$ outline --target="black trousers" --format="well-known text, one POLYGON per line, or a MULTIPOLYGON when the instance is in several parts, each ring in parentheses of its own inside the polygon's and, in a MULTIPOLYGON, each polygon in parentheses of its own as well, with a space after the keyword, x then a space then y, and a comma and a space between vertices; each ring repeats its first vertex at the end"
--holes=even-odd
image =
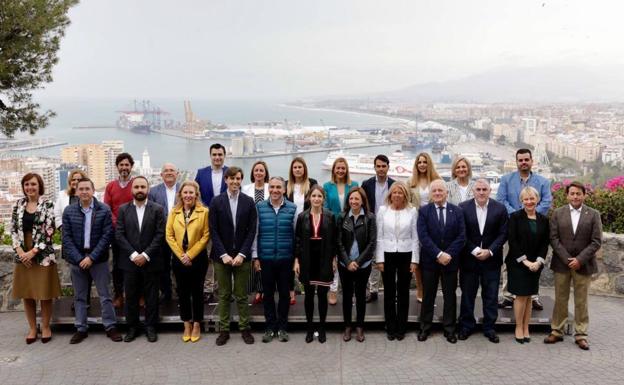
POLYGON ((159 321, 158 296, 159 276, 160 272, 149 272, 145 269, 140 268, 135 271, 124 271, 124 279, 126 315, 127 324, 131 327, 140 327, 139 312, 139 300, 142 294, 145 299, 145 325, 149 327, 155 327, 159 321))
POLYGON ((323 328, 325 323, 328 310, 328 300, 327 296, 329 291, 329 286, 304 285, 305 294, 304 303, 305 313, 309 331, 310 330, 313 322, 314 308, 314 302, 315 290, 318 298, 319 319, 321 328, 323 328))
POLYGON ((187 267, 182 264, 176 256, 172 261, 172 267, 176 280, 177 292, 179 299, 180 316, 182 321, 202 322, 204 318, 203 286, 208 267, 208 257, 206 251, 203 251, 192 260, 192 266, 187 267))
POLYGON ((420 322, 421 332, 430 333, 433 319, 435 300, 437 295, 438 283, 441 280, 444 304, 443 309, 443 326, 445 334, 455 333, 456 329, 456 320, 457 304, 456 295, 458 271, 448 272, 443 272, 441 268, 433 270, 422 270, 423 286, 423 299, 421 309, 420 322))
POLYGON ((161 249, 161 254, 163 258, 163 269, 160 273, 160 279, 159 289, 165 298, 166 299, 171 299, 172 295, 172 288, 171 269, 172 257, 177 258, 172 253, 170 248, 165 241, 161 249))
POLYGON ((114 240, 111 243, 111 247, 113 259, 112 277, 113 281, 114 297, 122 296, 124 292, 124 272, 119 266, 120 251, 119 247, 114 240))
POLYGON ((344 323, 346 327, 352 327, 352 314, 353 296, 355 293, 356 301, 356 327, 363 327, 364 323, 366 308, 366 291, 368 280, 372 270, 372 264, 365 268, 356 270, 355 272, 352 272, 338 263, 339 274, 343 291, 342 304, 344 323))
POLYGON ((384 314, 386 326, 386 332, 389 334, 406 334, 409 307, 409 292, 411 277, 410 268, 412 252, 397 252, 387 253, 384 253, 384 269, 382 275, 384 286, 384 314))
POLYGON ((290 296, 289 291, 292 280, 293 260, 289 259, 273 260, 260 260, 261 270, 262 284, 264 291, 263 303, 266 325, 266 330, 270 330, 274 332, 287 329, 287 325, 290 302, 290 296), (276 287, 279 295, 277 310, 276 312, 275 298, 274 298, 276 287))

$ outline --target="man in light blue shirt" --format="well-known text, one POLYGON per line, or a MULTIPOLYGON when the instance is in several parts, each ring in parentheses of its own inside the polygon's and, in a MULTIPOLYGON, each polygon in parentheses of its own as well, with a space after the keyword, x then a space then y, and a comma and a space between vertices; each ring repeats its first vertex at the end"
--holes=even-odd
MULTIPOLYGON (((532 154, 529 149, 518 149, 516 155, 517 171, 504 175, 501 180, 496 196, 496 200, 504 204, 509 215, 523 207, 520 201, 520 193, 522 189, 528 186, 534 187, 538 191, 540 196, 540 200, 536 210, 543 215, 547 215, 552 202, 552 197, 549 180, 540 175, 536 174, 531 171, 533 163, 532 154)), ((503 264, 503 299, 499 304, 500 308, 510 307, 513 303, 513 295, 507 291, 507 275, 505 269, 505 264, 503 264)), ((543 305, 536 294, 532 299, 532 305, 534 310, 543 310, 543 305)))

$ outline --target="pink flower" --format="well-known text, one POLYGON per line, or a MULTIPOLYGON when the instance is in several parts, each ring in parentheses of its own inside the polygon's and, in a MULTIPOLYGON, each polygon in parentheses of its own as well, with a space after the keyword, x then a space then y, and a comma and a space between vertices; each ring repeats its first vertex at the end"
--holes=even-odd
POLYGON ((624 188, 624 175, 616 177, 615 177, 605 182, 605 189, 606 189, 613 192, 621 188, 624 188))

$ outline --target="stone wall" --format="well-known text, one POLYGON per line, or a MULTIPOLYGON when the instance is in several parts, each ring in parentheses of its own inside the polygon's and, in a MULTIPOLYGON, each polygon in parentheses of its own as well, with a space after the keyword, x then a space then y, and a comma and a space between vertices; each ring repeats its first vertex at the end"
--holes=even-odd
MULTIPOLYGON (((624 295, 624 234, 603 233, 603 246, 598 255, 598 262, 599 272, 593 278, 591 289, 592 294, 624 295)), ((10 246, 0 246, 0 311, 7 311, 22 310, 22 302, 11 299, 12 277, 14 265, 14 252, 10 246)), ((57 256, 61 285, 68 288, 71 282, 67 263, 60 259, 60 247, 55 248, 57 256)), ((547 267, 542 273, 540 282, 542 287, 552 287, 554 282, 552 271, 547 267)), ((551 256, 548 256, 547 266, 549 266, 551 256)))

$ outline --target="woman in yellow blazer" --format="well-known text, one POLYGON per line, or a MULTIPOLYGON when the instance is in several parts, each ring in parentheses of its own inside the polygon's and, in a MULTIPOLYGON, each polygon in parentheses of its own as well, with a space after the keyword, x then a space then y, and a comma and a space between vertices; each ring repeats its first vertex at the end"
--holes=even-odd
POLYGON ((208 266, 208 257, 206 249, 209 238, 208 215, 208 208, 202 205, 200 196, 199 185, 193 181, 184 181, 178 191, 176 205, 168 217, 166 229, 166 241, 177 258, 173 258, 172 267, 176 280, 177 292, 179 299, 180 316, 184 324, 184 333, 182 338, 184 342, 190 341, 194 342, 199 341, 204 313, 203 286, 208 266))

